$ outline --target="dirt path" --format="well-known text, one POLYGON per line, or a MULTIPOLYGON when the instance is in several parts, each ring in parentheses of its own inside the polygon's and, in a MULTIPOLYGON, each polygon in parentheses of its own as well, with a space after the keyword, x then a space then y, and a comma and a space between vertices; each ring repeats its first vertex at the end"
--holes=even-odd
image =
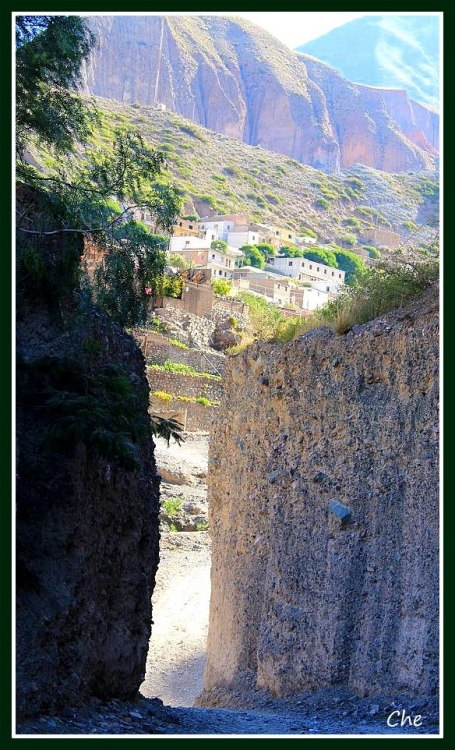
POLYGON ((166 705, 192 707, 203 686, 203 676, 209 609, 210 585, 210 541, 207 532, 172 532, 162 534, 160 560, 153 597, 153 625, 147 664, 146 678, 139 691, 148 698, 160 697, 166 705))

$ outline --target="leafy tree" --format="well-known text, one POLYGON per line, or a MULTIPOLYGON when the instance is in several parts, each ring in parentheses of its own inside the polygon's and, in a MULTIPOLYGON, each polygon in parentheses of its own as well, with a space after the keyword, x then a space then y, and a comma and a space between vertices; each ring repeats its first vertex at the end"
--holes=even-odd
POLYGON ((77 94, 74 88, 80 81, 81 66, 95 44, 95 38, 82 19, 76 16, 17 16, 16 21, 16 150, 19 157, 23 158, 27 143, 32 136, 53 147, 57 152, 64 153, 72 149, 77 142, 86 141, 96 116, 94 111, 77 94))
POLYGON ((106 239, 106 253, 102 263, 94 273, 93 293, 97 305, 124 327, 131 327, 137 324, 146 322, 151 295, 162 291, 157 289, 167 262, 166 248, 168 243, 167 238, 161 235, 151 235, 145 227, 138 222, 131 221, 115 229, 106 239), (117 232, 121 237, 120 243, 116 238, 117 232))
POLYGON ((160 275, 155 276, 154 281, 155 287, 154 292, 156 295, 176 298, 180 298, 182 294, 183 284, 183 277, 178 273, 171 273, 167 272, 160 275))
POLYGON ((338 264, 337 259, 334 253, 330 250, 325 249, 321 248, 314 248, 311 250, 305 250, 303 254, 306 259, 312 260, 318 263, 318 262, 338 269, 338 264))
MULTIPOLYGON (((147 146, 139 133, 118 129, 110 147, 96 148, 92 141, 93 125, 101 119, 99 113, 78 95, 75 87, 80 80, 81 66, 94 44, 94 38, 83 20, 74 16, 18 16, 16 23, 16 141, 18 194, 16 227, 17 291, 18 302, 42 299, 59 311, 61 324, 72 327, 66 311, 89 323, 93 308, 86 304, 91 295, 102 309, 123 325, 132 325, 143 320, 150 288, 165 266, 167 238, 152 236, 145 226, 134 220, 135 210, 142 207, 154 217, 157 228, 170 232, 183 203, 180 191, 161 177, 165 164, 163 154, 147 146), (89 240, 105 255, 97 273, 84 277, 81 273, 82 238, 89 240), (30 164, 29 153, 42 154, 45 146, 48 150, 51 165, 44 171, 30 164), (80 304, 78 310, 68 302, 76 297, 80 304)), ((151 422, 150 433, 180 440, 181 425, 155 416, 151 422)), ((122 425, 111 420, 113 435, 99 434, 109 454, 122 439, 122 425)), ((85 435, 85 423, 79 420, 93 405, 76 396, 72 407, 85 435)), ((100 413, 99 428, 104 431, 104 413, 100 413)), ((140 443, 141 436, 133 435, 133 443, 140 443)), ((88 424, 88 436, 93 432, 93 425, 88 424)))
POLYGON ((346 250, 335 250, 334 252, 337 262, 337 267, 345 272, 345 283, 350 285, 354 283, 357 277, 363 273, 366 269, 363 259, 354 253, 346 250))
POLYGON ((232 290, 232 282, 226 279, 215 279, 211 284, 213 292, 217 295, 224 296, 229 296, 232 290))
POLYGON ((282 323, 283 317, 282 313, 272 304, 268 303, 265 298, 247 291, 239 293, 238 297, 248 305, 248 312, 249 318, 255 337, 261 339, 272 338, 277 332, 282 323))
POLYGON ((178 253, 172 252, 169 257, 168 260, 170 266, 177 268, 181 270, 185 270, 194 268, 196 264, 192 259, 189 259, 182 255, 178 253))
POLYGON ((144 290, 153 285, 153 274, 162 274, 165 243, 152 238, 145 226, 134 221, 135 209, 144 209, 154 217, 157 228, 170 232, 182 205, 182 196, 177 187, 161 179, 165 161, 162 153, 147 146, 139 133, 120 128, 115 131, 112 145, 99 148, 88 140, 94 115, 88 111, 85 103, 71 87, 79 80, 81 63, 94 45, 94 38, 82 19, 75 17, 34 17, 20 16, 17 20, 17 76, 16 105, 18 116, 17 155, 17 179, 40 191, 47 199, 47 209, 31 213, 31 206, 36 200, 36 193, 21 207, 16 225, 18 237, 18 263, 24 274, 30 272, 32 259, 45 267, 50 260, 43 251, 43 238, 72 233, 82 234, 105 252, 103 264, 94 277, 94 295, 98 304, 123 325, 132 325, 135 314, 142 322, 148 299, 144 290), (36 142, 47 144, 55 158, 45 173, 26 161, 26 150, 36 142), (83 157, 75 151, 81 140, 85 141, 83 157), (113 300, 117 294, 124 299, 113 300))
POLYGON ((217 239, 219 240, 216 240, 212 241, 210 246, 211 248, 220 251, 218 252, 226 253, 228 249, 228 243, 222 240, 217 239))
POLYGON ((281 246, 279 253, 279 256, 288 258, 295 257, 304 257, 304 252, 302 249, 291 246, 281 246))
POLYGON ((244 254, 245 265, 250 265, 264 270, 266 262, 262 253, 258 249, 255 245, 245 245, 239 248, 244 254))
POLYGON ((256 246, 259 251, 261 252, 265 259, 266 261, 268 257, 277 255, 277 251, 275 247, 268 243, 258 243, 256 246))

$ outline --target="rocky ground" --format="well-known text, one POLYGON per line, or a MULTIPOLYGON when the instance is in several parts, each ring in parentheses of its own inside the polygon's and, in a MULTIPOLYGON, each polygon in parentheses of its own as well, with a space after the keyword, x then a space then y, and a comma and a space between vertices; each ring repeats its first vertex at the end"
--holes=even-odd
MULTIPOLYGON (((111 701, 106 703, 96 700, 84 708, 68 706, 59 716, 43 716, 18 722, 13 734, 41 737, 49 735, 82 736, 162 735, 189 736, 283 736, 294 735, 334 737, 423 735, 438 736, 438 702, 436 698, 415 699, 408 696, 379 696, 360 698, 344 688, 336 688, 312 694, 303 693, 281 701, 255 689, 220 695, 219 705, 213 708, 194 707, 202 689, 210 590, 210 537, 207 531, 174 532, 167 530, 171 521, 163 519, 160 560, 153 600, 154 611, 151 642, 145 679, 136 698, 130 702, 111 701), (401 727, 404 711, 407 718, 401 727)), ((205 434, 187 435, 184 445, 179 446, 171 441, 169 449, 164 441, 157 440, 156 454, 158 468, 163 478, 163 502, 178 495, 183 498, 179 518, 199 519, 202 524, 207 522, 207 502, 205 481, 209 435, 205 434)))

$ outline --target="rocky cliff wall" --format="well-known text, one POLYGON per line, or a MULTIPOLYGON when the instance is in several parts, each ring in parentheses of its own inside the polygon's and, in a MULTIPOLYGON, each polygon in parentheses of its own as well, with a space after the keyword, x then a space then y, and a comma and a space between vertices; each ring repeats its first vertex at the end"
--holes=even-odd
POLYGON ((228 137, 283 154, 321 170, 333 171, 359 163, 384 171, 397 172, 434 168, 438 114, 420 105, 414 107, 403 91, 390 91, 383 97, 380 90, 351 84, 332 68, 309 57, 292 52, 268 33, 241 18, 226 18, 208 15, 197 16, 164 15, 160 16, 107 16, 90 18, 89 22, 98 38, 98 45, 85 69, 84 86, 86 92, 125 103, 160 104, 203 126, 228 137))
POLYGON ((439 542, 438 434, 439 304, 437 291, 432 291, 425 299, 340 337, 328 328, 317 329, 284 346, 257 343, 240 355, 230 358, 226 372, 224 398, 210 441, 208 484, 212 549, 212 588, 207 661, 202 705, 222 704, 234 689, 258 686, 278 697, 342 684, 362 695, 409 693, 423 695, 435 693, 438 683, 438 590, 439 542))
POLYGON ((17 559, 16 660, 17 716, 58 711, 86 703, 93 697, 127 699, 135 695, 144 678, 151 627, 151 599, 158 562, 159 524, 159 478, 156 471, 153 441, 147 441, 139 447, 140 468, 130 471, 118 466, 115 458, 103 458, 82 441, 67 439, 86 424, 92 437, 97 427, 97 413, 104 408, 114 408, 115 390, 103 393, 101 384, 109 366, 122 367, 131 382, 135 411, 129 424, 147 416, 149 392, 143 356, 132 338, 93 310, 88 319, 79 318, 75 309, 67 310, 69 328, 44 305, 22 305, 17 323, 17 436, 16 539, 17 559), (72 399, 76 411, 60 412, 62 429, 57 439, 52 432, 56 425, 49 399, 57 394, 68 404, 72 399), (78 408, 78 395, 72 392, 78 384, 77 369, 84 362, 82 398, 95 387, 101 390, 90 408, 78 408))

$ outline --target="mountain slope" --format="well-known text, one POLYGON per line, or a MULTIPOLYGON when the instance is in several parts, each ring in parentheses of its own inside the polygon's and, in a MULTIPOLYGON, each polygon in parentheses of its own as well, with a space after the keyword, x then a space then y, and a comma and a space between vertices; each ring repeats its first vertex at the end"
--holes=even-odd
POLYGON ((393 15, 364 16, 337 28, 318 38, 297 47, 296 51, 314 57, 338 70, 342 76, 353 82, 371 86, 405 90, 410 98, 436 109, 439 104, 439 18, 435 15, 393 15))
POLYGON ((199 124, 230 137, 289 156, 300 162, 328 172, 351 166, 358 161, 356 144, 368 135, 368 154, 364 157, 366 164, 380 170, 398 172, 434 169, 438 145, 438 114, 430 111, 417 119, 410 102, 403 109, 402 123, 393 118, 394 92, 372 100, 368 89, 351 84, 340 76, 315 76, 308 59, 291 51, 266 32, 243 19, 214 16, 176 16, 108 16, 92 17, 87 20, 98 37, 99 43, 85 70, 84 92, 127 103, 159 104, 199 124), (345 134, 340 142, 340 129, 345 134))
MULTIPOLYGON (((104 150, 112 143, 114 127, 119 126, 139 130, 147 143, 163 151, 166 155, 168 176, 181 190, 185 199, 184 213, 207 217, 219 214, 244 213, 253 221, 285 227, 297 232, 304 226, 316 232, 319 242, 334 241, 341 245, 346 232, 359 238, 374 228, 390 230, 399 234, 402 241, 427 241, 435 236, 436 230, 430 226, 438 216, 438 174, 433 172, 393 175, 360 165, 329 175, 277 153, 249 145, 197 125, 175 113, 139 104, 130 105, 95 97, 96 104, 103 114, 103 122, 96 137, 95 146, 104 150)), ((42 152, 33 154, 34 163, 44 165, 49 164, 48 157, 42 152)))

